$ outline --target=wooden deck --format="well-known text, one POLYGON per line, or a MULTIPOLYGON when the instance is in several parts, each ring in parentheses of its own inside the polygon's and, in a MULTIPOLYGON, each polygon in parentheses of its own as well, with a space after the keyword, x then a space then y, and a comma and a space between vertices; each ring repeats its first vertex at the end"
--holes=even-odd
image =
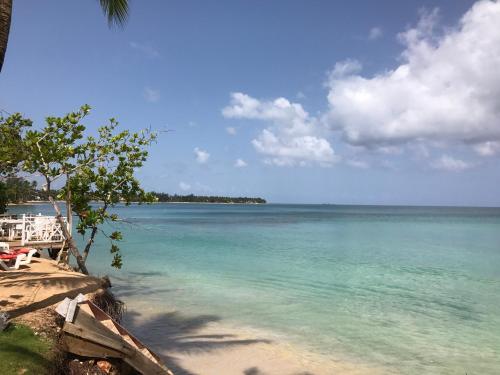
POLYGON ((54 249, 59 250, 63 247, 64 243, 65 242, 57 242, 31 243, 27 243, 23 246, 21 240, 9 241, 4 240, 0 239, 0 242, 4 242, 8 243, 10 248, 14 249, 22 247, 29 247, 39 249, 54 249))

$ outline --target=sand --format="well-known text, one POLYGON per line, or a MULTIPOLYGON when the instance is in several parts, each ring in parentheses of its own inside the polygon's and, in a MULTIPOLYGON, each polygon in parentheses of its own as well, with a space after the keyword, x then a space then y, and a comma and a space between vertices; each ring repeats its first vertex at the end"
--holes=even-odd
POLYGON ((30 265, 22 266, 19 270, 11 271, 0 271, 0 311, 8 312, 11 317, 15 317, 38 309, 48 307, 61 301, 66 297, 75 298, 79 293, 86 294, 94 292, 101 288, 102 280, 97 278, 88 276, 59 267, 55 262, 47 259, 39 258, 33 258, 30 265))
POLYGON ((290 343, 283 337, 267 332, 251 328, 231 326, 220 322, 210 321, 210 317, 199 317, 194 320, 175 311, 162 314, 145 316, 131 310, 126 322, 131 331, 161 356, 167 366, 177 375, 232 375, 236 374, 251 375, 318 375, 346 374, 348 375, 383 374, 391 373, 385 369, 375 368, 366 364, 335 358, 335 355, 321 356, 290 343))

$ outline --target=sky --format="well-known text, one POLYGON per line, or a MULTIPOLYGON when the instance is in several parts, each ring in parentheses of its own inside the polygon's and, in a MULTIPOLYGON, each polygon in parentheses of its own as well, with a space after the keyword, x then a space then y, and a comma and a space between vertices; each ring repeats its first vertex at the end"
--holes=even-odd
POLYGON ((242 196, 259 196, 276 203, 301 203, 500 206, 500 1, 403 1, 395 0, 338 2, 313 0, 237 1, 130 1, 130 16, 124 28, 109 28, 97 1, 24 0, 15 2, 8 49, 0 80, 0 108, 11 113, 20 112, 42 127, 45 116, 62 115, 88 103, 94 110, 85 122, 91 132, 112 117, 120 120, 120 127, 137 130, 147 127, 162 131, 157 143, 152 146, 148 162, 137 174, 146 189, 170 193, 242 196))

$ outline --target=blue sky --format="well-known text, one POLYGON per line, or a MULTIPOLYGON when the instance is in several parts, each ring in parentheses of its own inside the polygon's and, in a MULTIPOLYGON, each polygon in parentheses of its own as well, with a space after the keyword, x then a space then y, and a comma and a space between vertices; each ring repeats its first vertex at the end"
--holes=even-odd
POLYGON ((74 2, 26 0, 15 2, 9 46, 0 80, 0 108, 12 112, 20 112, 40 123, 46 115, 61 115, 88 102, 94 109, 87 123, 90 129, 115 116, 123 127, 169 129, 152 149, 148 164, 138 173, 146 189, 182 193, 261 196, 272 202, 383 204, 499 205, 500 101, 499 42, 500 4, 496 2, 450 1, 216 1, 131 1, 130 18, 124 29, 109 29, 96 1, 74 2))

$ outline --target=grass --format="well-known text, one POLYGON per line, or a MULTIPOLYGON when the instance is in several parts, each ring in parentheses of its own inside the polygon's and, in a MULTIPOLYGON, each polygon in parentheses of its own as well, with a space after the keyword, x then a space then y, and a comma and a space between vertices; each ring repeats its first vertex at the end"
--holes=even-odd
POLYGON ((20 324, 11 324, 6 330, 0 333, 0 374, 4 375, 33 374, 41 375, 42 374, 49 374, 52 364, 50 359, 53 346, 53 342, 49 340, 35 335, 33 331, 28 327, 20 324))

